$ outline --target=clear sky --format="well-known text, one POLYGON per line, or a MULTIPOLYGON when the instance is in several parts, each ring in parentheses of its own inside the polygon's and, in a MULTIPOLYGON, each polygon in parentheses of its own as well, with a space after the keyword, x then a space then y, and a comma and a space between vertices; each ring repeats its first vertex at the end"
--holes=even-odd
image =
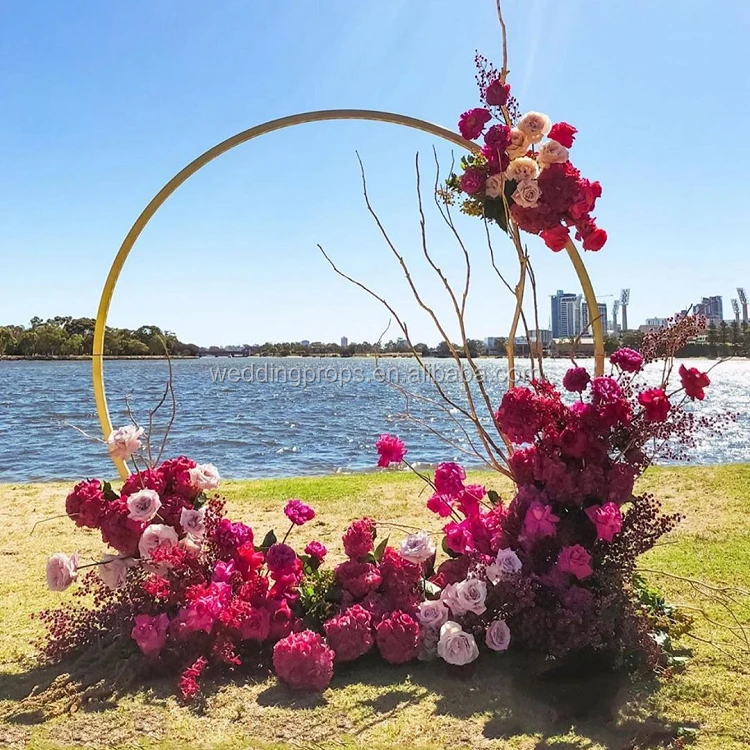
MULTIPOLYGON (((478 104, 473 63, 475 49, 500 62, 500 37, 493 0, 123 0, 74 2, 3 0, 0 11, 0 323, 27 323, 31 316, 93 316, 109 265, 132 222, 163 184, 197 155, 225 138, 268 119, 306 110, 346 107, 403 112, 453 128, 461 112, 478 104)), ((631 324, 672 313, 704 295, 722 294, 727 318, 736 285, 750 286, 748 230, 750 5, 746 0, 504 0, 510 47, 510 80, 523 110, 541 110, 580 129, 571 157, 585 175, 604 184, 596 216, 611 238, 602 252, 586 256, 596 290, 609 305, 622 287, 631 287, 631 324)), ((433 139, 388 125, 346 122, 307 125, 270 135, 231 151, 190 179, 154 218, 131 254, 114 297, 109 323, 129 327, 153 322, 199 344, 311 339, 376 340, 388 322, 387 312, 333 274, 315 247, 319 241, 344 269, 386 294, 407 319, 416 339, 437 342, 435 330, 415 309, 398 269, 363 207, 355 150, 364 158, 373 202, 438 310, 449 312, 433 279, 422 270, 414 189, 414 154, 420 151, 425 183, 434 180, 433 139)), ((475 269, 468 333, 477 338, 505 333, 513 303, 491 272, 478 222, 464 221, 475 269)), ((567 259, 529 238, 539 280, 543 326, 549 318, 547 296, 559 288, 578 289, 567 259)), ((430 215, 430 243, 445 269, 461 278, 458 250, 430 215)), ((498 233, 497 249, 508 272, 514 271, 511 244, 498 233)), ((444 170, 450 165, 451 147, 436 143, 444 170)))

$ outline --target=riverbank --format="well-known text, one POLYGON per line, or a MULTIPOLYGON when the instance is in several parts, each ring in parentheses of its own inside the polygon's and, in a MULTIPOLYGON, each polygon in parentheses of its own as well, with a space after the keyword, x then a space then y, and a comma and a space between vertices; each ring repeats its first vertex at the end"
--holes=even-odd
MULTIPOLYGON (((53 719, 38 716, 0 723, 0 746, 45 750, 82 748, 105 749, 132 747, 169 750, 186 747, 279 750, 283 748, 454 748, 622 748, 666 746, 679 733, 698 727, 696 749, 714 750, 750 746, 750 666, 736 651, 723 653, 699 641, 685 642, 694 653, 686 671, 655 686, 632 685, 617 695, 614 721, 602 717, 578 722, 571 728, 541 696, 527 694, 514 685, 514 660, 483 661, 471 679, 459 680, 434 665, 413 664, 401 667, 362 663, 338 672, 323 697, 294 694, 270 680, 238 677, 237 681, 211 687, 206 707, 199 711, 181 707, 171 695, 171 680, 153 682, 145 689, 53 719)), ((0 645, 0 718, 13 710, 19 697, 53 677, 55 670, 36 671, 31 640, 42 632, 32 613, 71 598, 72 592, 52 594, 45 589, 44 564, 49 553, 60 550, 96 557, 103 547, 97 536, 61 517, 32 528, 36 522, 60 513, 70 484, 0 484, 0 615, 4 636, 0 645)), ((650 469, 638 487, 663 499, 666 510, 683 512, 686 521, 668 540, 646 556, 643 567, 750 589, 750 465, 650 469)), ((307 478, 225 482, 223 489, 232 516, 252 524, 258 534, 283 525, 282 504, 288 497, 300 497, 318 511, 308 531, 330 547, 332 559, 341 555, 339 536, 348 521, 365 513, 382 521, 381 535, 390 533, 386 522, 438 528, 439 520, 425 511, 423 485, 414 476, 400 472, 307 478)), ((649 576, 674 599, 684 601, 688 592, 674 581, 649 576)), ((510 487, 493 474, 473 473, 471 479, 488 482, 506 498, 510 487)), ((717 638, 717 630, 699 622, 696 634, 706 639, 717 638)), ((750 621, 750 596, 740 601, 737 609, 746 623, 750 621)), ((403 532, 390 530, 395 542, 403 532)))

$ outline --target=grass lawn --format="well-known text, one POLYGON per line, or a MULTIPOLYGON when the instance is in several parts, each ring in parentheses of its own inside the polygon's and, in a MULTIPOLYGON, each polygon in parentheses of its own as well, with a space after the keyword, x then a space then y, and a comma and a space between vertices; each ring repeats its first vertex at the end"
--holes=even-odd
MULTIPOLYGON (((158 679, 143 690, 57 716, 19 714, 17 701, 36 686, 47 684, 56 671, 38 669, 32 642, 41 630, 31 614, 71 595, 47 592, 44 573, 45 559, 52 551, 79 552, 95 557, 103 548, 96 533, 78 529, 64 517, 41 525, 31 534, 33 523, 61 512, 68 485, 0 485, 0 748, 195 748, 265 748, 515 748, 542 749, 680 747, 684 740, 674 737, 696 727, 695 748, 750 748, 750 657, 734 644, 720 651, 698 640, 684 640, 693 657, 684 671, 657 684, 621 685, 611 702, 612 714, 571 721, 550 695, 530 691, 522 678, 528 664, 514 656, 483 657, 472 677, 459 680, 438 663, 393 667, 373 662, 338 669, 330 688, 321 696, 297 695, 270 679, 239 676, 236 680, 207 687, 210 695, 201 709, 183 707, 172 696, 173 678, 158 679)), ((639 487, 657 493, 668 510, 678 510, 686 516, 681 529, 643 559, 643 567, 750 589, 750 465, 650 470, 639 487)), ((380 520, 419 526, 439 524, 424 509, 425 496, 420 482, 408 474, 369 474, 319 478, 230 482, 223 485, 231 516, 251 523, 259 534, 272 526, 283 527, 282 503, 291 496, 311 502, 318 514, 299 538, 318 538, 340 554, 339 537, 347 522, 366 513, 380 520)), ((696 603, 683 583, 653 575, 649 577, 676 601, 696 603)), ((717 626, 700 621, 695 632, 701 638, 731 642, 717 626)), ((750 597, 739 597, 737 607, 743 623, 750 623, 750 597)), ((509 487, 489 476, 473 476, 507 495, 509 487)), ((722 617, 716 607, 707 606, 707 615, 722 617)), ((393 529, 395 541, 404 533, 393 529)))

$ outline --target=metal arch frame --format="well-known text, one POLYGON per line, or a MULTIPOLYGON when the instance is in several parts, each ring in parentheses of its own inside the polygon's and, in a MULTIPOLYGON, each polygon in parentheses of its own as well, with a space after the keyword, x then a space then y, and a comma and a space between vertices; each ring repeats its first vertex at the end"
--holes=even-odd
MULTIPOLYGON (((219 156, 236 147, 265 134, 302 124, 333 120, 350 120, 383 122, 407 127, 434 135, 472 152, 479 152, 479 147, 452 131, 417 118, 399 114, 372 110, 342 109, 308 112, 284 117, 266 122, 241 132, 217 144, 192 161, 172 178, 152 199, 137 219, 126 236, 113 262, 104 285, 98 308, 92 349, 92 370, 94 394, 98 416, 105 440, 113 430, 106 399, 103 368, 105 331, 110 305, 116 285, 125 262, 142 231, 158 210, 176 190, 194 174, 219 156)), ((573 243, 569 242, 566 248, 581 283, 590 310, 597 310, 596 300, 587 271, 573 243)), ((601 321, 597 318, 592 324, 595 346, 597 375, 602 374, 604 355, 601 321)), ((129 469, 121 459, 113 459, 120 475, 125 479, 129 474, 129 469)))

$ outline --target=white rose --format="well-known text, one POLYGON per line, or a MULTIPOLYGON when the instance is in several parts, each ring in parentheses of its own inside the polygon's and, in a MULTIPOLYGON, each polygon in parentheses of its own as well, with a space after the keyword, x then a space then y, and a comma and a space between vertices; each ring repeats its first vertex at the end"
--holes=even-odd
POLYGON ((504 651, 508 649, 510 643, 511 637, 510 629, 504 620, 499 619, 492 622, 487 629, 485 638, 487 646, 494 651, 504 651))
POLYGON ((220 480, 219 472, 215 466, 211 464, 201 464, 189 470, 189 476, 191 483, 196 489, 202 490, 211 490, 215 489, 219 486, 220 480))
POLYGON ((546 114, 535 112, 528 112, 518 121, 517 128, 525 134, 531 143, 538 143, 551 130, 552 124, 550 119, 546 114))
POLYGON ((492 584, 497 584, 500 580, 504 578, 504 572, 501 565, 495 563, 486 566, 485 570, 485 574, 488 581, 492 584))
POLYGON ((162 504, 156 491, 149 489, 144 489, 134 493, 128 497, 126 502, 129 512, 128 517, 136 521, 145 522, 151 521, 156 515, 162 504))
POLYGON ((197 538, 202 538, 205 533, 205 508, 199 510, 182 508, 180 518, 180 525, 185 533, 197 538))
POLYGON ((538 162, 542 168, 550 164, 567 162, 569 158, 569 150, 557 141, 549 140, 540 146, 538 153, 538 162))
POLYGON ((488 177, 485 183, 485 194, 490 198, 500 198, 503 192, 504 182, 502 175, 498 174, 495 174, 488 177))
POLYGON ((455 593, 456 599, 461 610, 461 614, 469 612, 480 615, 486 611, 485 601, 487 590, 485 581, 471 578, 463 581, 457 584, 455 593))
POLYGON ((522 156, 511 161, 506 171, 506 176, 510 179, 514 180, 518 182, 522 182, 536 179, 539 173, 538 165, 536 160, 530 157, 522 156))
POLYGON ((428 533, 424 531, 420 531, 409 535, 403 542, 399 550, 401 557, 412 563, 420 564, 431 558, 435 553, 436 549, 428 533))
POLYGON ((125 558, 109 554, 104 554, 102 563, 98 567, 98 573, 100 578, 110 590, 115 590, 125 583, 128 569, 137 564, 135 560, 129 557, 125 558))
POLYGON ((54 553, 48 560, 46 568, 46 573, 48 588, 52 591, 62 591, 68 588, 77 577, 78 557, 76 553, 70 557, 62 553, 54 553))
POLYGON ((138 547, 141 556, 144 560, 148 560, 155 549, 163 545, 171 547, 177 544, 178 538, 176 531, 170 526, 162 524, 152 524, 147 527, 141 536, 138 547))
POLYGON ((541 191, 536 180, 520 181, 516 190, 512 196, 512 200, 518 205, 524 208, 533 208, 537 206, 539 199, 541 195, 541 191))
POLYGON ((475 660, 479 654, 479 650, 473 635, 464 631, 456 622, 448 621, 441 627, 437 650, 438 655, 449 664, 462 666, 475 660))
POLYGON ((447 605, 441 600, 435 600, 433 601, 425 601, 420 604, 417 613, 417 618, 420 624, 424 628, 433 628, 437 630, 448 620, 449 612, 447 605))
POLYGON ((144 432, 143 428, 137 428, 131 425, 127 425, 116 430, 111 433, 107 440, 108 451, 112 457, 127 460, 141 448, 141 438, 144 432))
POLYGON ((201 540, 196 538, 189 534, 179 541, 179 545, 186 553, 190 557, 197 558, 201 551, 201 540))
POLYGON ((512 576, 520 573, 522 569, 522 563, 516 552, 515 552, 509 548, 499 550, 496 557, 496 563, 500 568, 504 577, 512 576))
POLYGON ((431 661, 438 657, 437 648, 440 636, 440 628, 429 627, 420 629, 420 637, 419 650, 417 658, 421 661, 431 661))
POLYGON ((511 160, 525 155, 529 147, 530 143, 525 133, 517 128, 512 128, 510 131, 510 143, 506 150, 506 151, 511 160))
POLYGON ((453 583, 445 586, 441 592, 440 599, 453 615, 457 616, 464 613, 463 612, 457 596, 457 583, 453 583))

